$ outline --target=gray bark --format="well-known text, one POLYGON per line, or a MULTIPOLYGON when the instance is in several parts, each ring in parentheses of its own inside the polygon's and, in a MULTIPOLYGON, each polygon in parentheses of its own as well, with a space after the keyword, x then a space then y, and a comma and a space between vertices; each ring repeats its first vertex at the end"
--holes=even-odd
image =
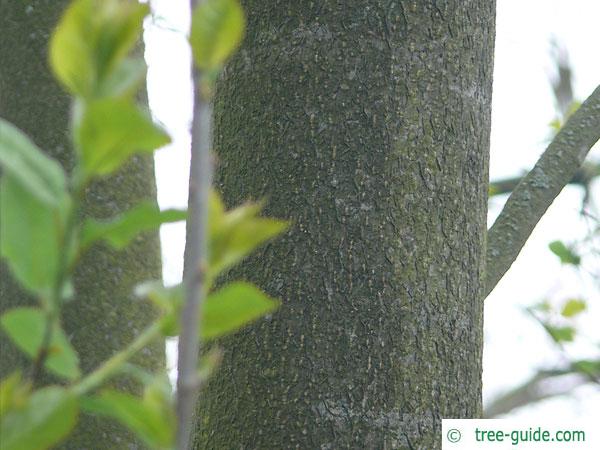
POLYGON ((442 417, 480 417, 481 409, 482 298, 484 275, 491 92, 495 1, 301 1, 292 2, 247 0, 248 32, 242 49, 228 66, 218 87, 215 105, 215 149, 219 162, 215 179, 230 207, 249 198, 267 198, 266 214, 293 220, 293 228, 229 275, 254 281, 284 302, 277 314, 225 341, 224 365, 201 395, 195 446, 199 449, 343 449, 439 449, 442 417))
MULTIPOLYGON (((0 0, 0 28, 2 32, 0 43, 0 116, 13 123, 33 138, 34 142, 52 156, 60 160, 67 169, 71 169, 73 164, 68 132, 69 98, 53 79, 47 64, 47 45, 50 34, 68 1, 45 0, 25 1, 0 0)), ((79 353, 84 372, 88 372, 132 340, 151 319, 154 313, 149 306, 132 297, 132 287, 142 280, 160 277, 160 257, 157 233, 147 235, 122 252, 116 252, 100 246, 93 249, 85 258, 75 276, 76 299, 65 307, 63 325, 79 353)), ((152 158, 147 157, 134 159, 126 169, 92 187, 87 194, 85 214, 100 218, 109 217, 131 207, 142 199, 155 198, 155 187, 152 158)), ((62 448, 83 449, 139 448, 137 441, 126 431, 107 420, 82 416, 75 434, 62 448)), ((34 299, 21 290, 4 264, 0 268, 0 310, 34 303, 34 299)), ((27 369, 31 363, 0 333, 1 360, 0 376, 4 376, 19 367, 27 369)), ((160 343, 152 348, 145 349, 138 359, 139 364, 155 369, 164 367, 164 347, 160 343)), ((135 390, 133 382, 124 380, 118 384, 124 389, 135 390)))

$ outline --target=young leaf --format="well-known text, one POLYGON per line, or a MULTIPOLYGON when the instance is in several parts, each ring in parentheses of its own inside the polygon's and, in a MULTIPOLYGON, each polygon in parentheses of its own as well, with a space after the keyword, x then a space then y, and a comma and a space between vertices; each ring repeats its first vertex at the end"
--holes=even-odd
POLYGON ((179 316, 183 300, 183 288, 181 284, 171 287, 164 287, 161 281, 149 281, 136 286, 135 293, 138 297, 147 298, 155 304, 162 313, 161 322, 161 330, 164 336, 175 336, 179 334, 179 316))
POLYGON ((169 409, 162 409, 151 402, 147 402, 131 395, 112 390, 106 390, 98 396, 85 398, 81 401, 83 409, 91 413, 114 418, 126 426, 135 433, 151 448, 158 449, 172 448, 174 439, 174 425, 173 410, 169 409))
POLYGON ((571 264, 577 266, 580 264, 581 260, 580 256, 576 254, 573 250, 569 248, 561 241, 554 241, 549 244, 549 248, 555 255, 559 257, 562 264, 571 264))
POLYGON ((216 371, 222 361, 223 353, 222 349, 219 347, 214 347, 201 357, 197 373, 198 379, 201 383, 205 383, 216 371))
POLYGON ((0 419, 12 409, 19 409, 24 406, 29 397, 31 388, 31 384, 22 380, 21 372, 17 370, 0 382, 0 419))
POLYGON ((90 96, 93 92, 97 77, 93 49, 97 25, 93 23, 93 13, 94 5, 92 0, 79 0, 73 2, 66 10, 51 38, 49 52, 50 65, 56 77, 71 93, 85 97, 90 96))
POLYGON ((118 99, 106 99, 91 103, 84 112, 77 135, 77 141, 81 148, 81 156, 85 173, 89 175, 106 175, 117 169, 134 153, 143 151, 148 152, 163 146, 170 142, 168 135, 154 124, 151 119, 126 100, 118 99))
POLYGON ((190 41, 195 62, 200 69, 211 71, 220 68, 241 42, 245 26, 245 20, 242 8, 237 0, 206 0, 193 11, 190 37, 190 41))
POLYGON ((260 245, 284 231, 289 224, 284 221, 268 218, 256 217, 263 205, 258 204, 247 204, 226 212, 224 212, 222 205, 217 195, 213 194, 210 201, 209 210, 209 279, 239 262, 260 245))
MULTIPOLYGON (((19 348, 32 358, 36 357, 42 345, 46 324, 46 317, 41 310, 33 308, 16 308, 5 312, 0 318, 1 326, 19 348)), ((56 325, 53 330, 49 347, 50 351, 45 363, 46 367, 58 376, 71 380, 79 378, 80 374, 78 357, 61 327, 56 325)))
POLYGON ((573 362, 572 365, 574 369, 588 376, 596 378, 600 375, 600 359, 595 360, 581 360, 573 362))
POLYGON ((178 210, 170 210, 160 211, 158 207, 152 202, 144 202, 113 220, 103 222, 92 219, 87 220, 84 225, 81 238, 81 245, 85 248, 98 239, 103 239, 116 249, 121 249, 125 247, 141 232, 158 228, 161 224, 185 220, 188 214, 184 211, 178 210))
POLYGON ((546 300, 545 300, 535 304, 528 309, 531 311, 538 311, 542 313, 548 313, 552 311, 552 305, 546 300))
POLYGON ((144 17, 150 12, 149 4, 141 4, 135 1, 111 0, 95 0, 95 13, 97 28, 95 43, 95 61, 99 76, 99 81, 110 75, 126 57, 141 37, 144 17))
POLYGON ((145 80, 147 69, 145 61, 141 58, 127 58, 120 63, 107 77, 100 81, 97 90, 97 97, 132 97, 138 90, 145 80))
POLYGON ((118 93, 107 88, 120 86, 106 80, 115 77, 115 72, 123 71, 122 65, 126 56, 139 38, 142 28, 143 19, 149 10, 147 5, 116 0, 77 0, 67 9, 53 35, 50 44, 50 64, 56 76, 71 93, 88 99, 102 95, 114 95, 118 93))
POLYGON ((143 397, 143 403, 148 407, 146 408, 155 410, 163 414, 163 420, 167 421, 173 430, 175 427, 174 415, 172 413, 174 404, 173 399, 173 394, 171 385, 166 371, 155 375, 145 387, 143 397))
POLYGON ((79 408, 77 398, 63 388, 55 386, 50 386, 34 392, 22 408, 9 411, 0 419, 0 438, 2 450, 37 450, 46 449, 60 442, 72 429, 76 423, 79 408))
POLYGON ((570 318, 573 317, 582 312, 586 309, 586 301, 579 299, 569 299, 564 305, 561 312, 562 316, 570 318))
POLYGON ((212 339, 236 331, 244 325, 261 317, 275 310, 278 306, 279 302, 269 297, 253 285, 245 282, 234 282, 216 292, 209 295, 202 304, 201 337, 205 339, 212 339))
POLYGON ((65 174, 59 163, 43 154, 39 149, 25 134, 8 122, 0 118, 0 166, 5 174, 9 175, 32 195, 40 201, 49 205, 57 205, 63 198, 66 192, 65 185, 65 174))
POLYGON ((565 342, 573 342, 576 332, 575 328, 568 326, 558 327, 547 324, 544 324, 545 329, 550 335, 554 341, 558 343, 565 342))
POLYGON ((49 294, 55 281, 57 271, 59 255, 59 227, 64 219, 64 211, 54 209, 46 203, 42 202, 14 178, 12 174, 7 174, 0 179, 0 255, 6 259, 16 279, 28 289, 44 296, 49 294))
POLYGON ((136 286, 135 291, 136 296, 143 298, 147 298, 153 302, 160 310, 168 311, 179 307, 183 304, 182 290, 183 288, 181 284, 170 287, 165 287, 161 281, 147 281, 136 286))

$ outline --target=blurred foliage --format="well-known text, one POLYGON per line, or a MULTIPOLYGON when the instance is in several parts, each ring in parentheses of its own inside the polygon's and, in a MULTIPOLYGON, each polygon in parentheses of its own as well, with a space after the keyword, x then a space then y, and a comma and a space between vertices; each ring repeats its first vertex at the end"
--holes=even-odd
MULTIPOLYGON (((78 301, 70 280, 78 261, 93 244, 101 241, 118 250, 125 248, 144 231, 158 228, 161 224, 186 220, 186 211, 160 211, 155 204, 143 203, 110 220, 81 219, 81 201, 91 181, 116 171, 135 153, 152 151, 170 142, 169 136, 133 100, 146 72, 144 61, 128 56, 139 37, 149 6, 126 0, 75 0, 66 10, 50 41, 50 65, 59 82, 73 97, 72 136, 77 162, 72 174, 67 175, 58 162, 45 155, 24 133, 0 118, 0 254, 18 281, 38 298, 39 306, 10 309, 0 317, 1 329, 33 361, 29 371, 17 369, 0 383, 0 437, 2 450, 33 450, 50 448, 66 438, 76 424, 80 411, 116 419, 139 436, 150 449, 174 449, 177 424, 172 390, 165 373, 150 374, 127 361, 154 339, 177 335, 183 301, 182 286, 165 288, 160 280, 150 281, 135 288, 138 295, 155 303, 161 314, 137 339, 90 373, 82 373, 77 354, 61 326, 61 310, 66 301, 78 301), (110 378, 119 374, 135 376, 145 387, 142 397, 102 388, 110 378), (38 386, 44 369, 61 378, 62 385, 38 386)), ((233 282, 212 293, 214 279, 271 239, 284 232, 287 222, 259 216, 261 204, 248 203, 227 212, 216 192, 210 195, 208 267, 190 269, 208 273, 198 330, 201 340, 214 340, 274 311, 280 303, 247 282, 233 282)), ((191 44, 197 65, 209 69, 213 79, 241 41, 245 18, 237 0, 207 0, 193 14, 191 44)), ((217 367, 222 352, 215 344, 199 363, 196 380, 199 386, 217 367)), ((210 89, 210 79, 203 86, 210 89)))

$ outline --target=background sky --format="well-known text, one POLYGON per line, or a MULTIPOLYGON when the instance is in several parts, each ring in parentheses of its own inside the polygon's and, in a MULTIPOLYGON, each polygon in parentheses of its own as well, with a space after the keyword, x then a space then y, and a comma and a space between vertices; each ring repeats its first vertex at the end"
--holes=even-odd
MULTIPOLYGON (((572 242, 586 235, 589 225, 579 214, 583 192, 580 187, 568 186, 556 200, 536 229, 516 262, 485 302, 484 403, 524 381, 539 369, 554 367, 567 360, 567 356, 580 358, 597 356, 600 340, 600 292, 592 277, 564 266, 548 249, 548 243, 557 239, 572 242), (542 328, 523 312, 523 308, 546 299, 558 304, 571 297, 583 297, 589 301, 589 311, 577 319, 584 338, 566 346, 563 354, 559 353, 542 328)), ((597 22, 600 17, 600 0, 497 0, 497 27, 493 92, 490 179, 495 180, 524 173, 531 168, 546 146, 550 132, 549 123, 556 115, 549 79, 556 74, 550 45, 553 38, 568 50, 574 74, 575 99, 584 100, 600 82, 599 36, 597 22)), ((159 204, 163 208, 186 206, 190 140, 188 131, 192 112, 189 72, 190 58, 184 31, 189 27, 188 0, 151 0, 155 18, 146 24, 146 58, 149 64, 148 81, 150 103, 155 119, 163 124, 173 137, 173 143, 156 153, 156 166, 159 204)), ((547 400, 511 413, 510 418, 559 418, 600 417, 600 386, 579 387, 571 396, 547 400)), ((185 229, 184 224, 164 225, 161 230, 165 283, 178 283, 181 279, 185 229)), ((500 196, 490 202, 490 225, 500 210, 507 196, 500 196)), ((599 215, 600 183, 596 182, 592 188, 595 202, 588 210, 599 215)), ((600 276, 600 261, 587 259, 587 270, 600 276)), ((167 347, 172 365, 175 360, 175 342, 170 342, 167 347)), ((600 146, 596 145, 588 159, 600 160, 600 146)))

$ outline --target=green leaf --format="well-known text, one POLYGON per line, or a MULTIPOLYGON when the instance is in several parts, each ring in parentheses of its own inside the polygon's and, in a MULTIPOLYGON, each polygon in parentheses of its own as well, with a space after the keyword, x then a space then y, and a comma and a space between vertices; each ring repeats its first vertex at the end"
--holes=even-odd
MULTIPOLYGON (((42 345, 46 324, 46 317, 41 310, 33 308, 16 308, 5 312, 0 318, 0 323, 5 331, 19 348, 32 358, 36 358, 42 345)), ((71 380, 79 378, 80 374, 78 357, 65 334, 57 323, 53 329, 49 347, 50 351, 45 363, 46 367, 58 376, 71 380)))
POLYGON ((582 102, 575 100, 570 105, 565 116, 566 118, 567 119, 571 117, 580 107, 582 104, 582 102))
POLYGON ((499 194, 499 190, 496 184, 491 183, 488 187, 488 197, 492 197, 497 195, 499 194))
POLYGON ((143 19, 149 11, 148 5, 116 0, 77 0, 68 7, 50 41, 50 64, 56 76, 71 93, 86 98, 92 98, 101 95, 115 95, 118 91, 113 91, 107 87, 123 87, 118 83, 107 81, 114 77, 122 78, 114 73, 123 71, 122 64, 126 64, 125 59, 139 38, 142 30, 143 19))
POLYGON ((550 335, 554 341, 558 343, 567 342, 573 342, 576 332, 575 328, 570 326, 556 327, 548 324, 544 324, 545 329, 550 335))
POLYGON ((216 292, 209 295, 202 304, 201 337, 205 339, 213 339, 238 330, 243 326, 275 310, 278 306, 279 302, 269 297, 250 283, 242 282, 236 282, 228 285, 216 292))
POLYGON ((155 304, 162 313, 161 322, 161 331, 164 336, 175 336, 179 334, 179 319, 181 308, 183 304, 183 287, 181 284, 171 287, 164 287, 161 281, 149 281, 136 286, 135 293, 138 297, 144 298, 148 298, 151 302, 155 304))
POLYGON ((206 0, 195 9, 192 16, 190 39, 193 55, 197 66, 201 69, 209 71, 220 68, 240 44, 245 29, 245 20, 242 8, 237 0, 206 0))
POLYGON ((575 253, 572 249, 567 247, 563 242, 559 241, 554 241, 549 244, 549 248, 555 255, 559 257, 562 264, 571 264, 577 266, 580 264, 581 260, 580 256, 575 253))
POLYGON ((209 259, 209 278, 212 278, 238 263, 256 248, 284 231, 288 226, 288 222, 268 218, 256 217, 263 206, 257 203, 244 205, 229 211, 225 212, 217 195, 213 193, 209 206, 209 243, 208 247, 209 259))
POLYGON ((41 151, 25 134, 8 122, 0 118, 0 165, 5 174, 12 176, 21 186, 40 201, 50 205, 56 205, 60 203, 66 193, 64 172, 61 166, 54 160, 44 155, 41 151))
POLYGON ((220 365, 223 355, 222 349, 218 347, 214 347, 201 357, 197 374, 198 374, 198 380, 203 383, 207 381, 216 371, 220 365))
POLYGON ((160 310, 168 311, 181 306, 182 302, 183 288, 181 284, 170 287, 163 286, 162 281, 152 281, 143 282, 135 287, 135 294, 141 298, 149 298, 160 310))
POLYGON ((579 299, 569 299, 564 305, 562 309, 561 314, 565 317, 573 317, 582 312, 586 309, 586 301, 579 299))
POLYGON ((137 152, 150 152, 171 142, 168 135, 154 124, 151 119, 126 100, 120 99, 106 99, 91 103, 84 112, 77 135, 77 141, 81 148, 81 154, 84 171, 89 175, 106 175, 117 169, 131 156, 137 152))
POLYGON ((143 402, 147 408, 160 412, 165 412, 163 419, 169 422, 169 426, 173 429, 175 428, 175 416, 168 413, 173 411, 174 404, 172 388, 167 374, 164 372, 155 375, 145 387, 143 397, 143 402))
POLYGON ((56 276, 60 251, 59 246, 60 227, 65 219, 65 205, 62 210, 56 209, 41 201, 28 190, 11 175, 7 174, 0 179, 0 255, 6 259, 16 279, 28 289, 39 294, 43 297, 48 297, 54 284, 56 276))
POLYGON ((22 408, 12 410, 3 416, 0 422, 0 437, 2 450, 39 450, 46 449, 60 442, 66 437, 76 424, 79 406, 77 398, 61 387, 52 386, 35 391, 22 408))
POLYGON ((574 369, 580 372, 589 376, 596 377, 600 375, 600 360, 580 360, 572 363, 574 369))
POLYGON ((112 390, 107 390, 95 397, 89 397, 82 400, 83 409, 91 413, 109 417, 117 420, 126 426, 140 437, 149 447, 159 449, 172 447, 174 443, 175 425, 174 413, 171 408, 159 407, 152 401, 144 401, 131 395, 112 390))
POLYGON ((49 51, 50 65, 55 75, 71 93, 86 97, 92 94, 97 78, 94 53, 94 43, 97 26, 94 22, 93 17, 94 2, 90 0, 80 0, 74 2, 68 7, 51 38, 49 51))
POLYGON ((559 118, 554 118, 549 124, 550 128, 555 132, 559 132, 563 125, 563 124, 562 120, 559 118))
POLYGON ((144 202, 113 220, 103 222, 91 219, 86 221, 82 230, 81 243, 82 247, 87 247, 93 242, 99 239, 104 239, 113 247, 117 249, 121 249, 125 247, 141 232, 158 228, 161 224, 186 220, 187 215, 186 211, 176 210, 170 210, 160 211, 158 207, 152 202, 144 202))
POLYGON ((544 313, 550 313, 552 310, 552 305, 546 300, 543 301, 536 304, 535 304, 528 309, 531 311, 538 311, 544 313))
POLYGON ((14 409, 19 409, 23 407, 28 399, 30 394, 31 386, 30 382, 23 382, 21 372, 18 370, 5 378, 0 383, 0 420, 7 413, 14 409))
POLYGON ((100 82, 97 91, 97 97, 107 97, 111 96, 120 97, 132 97, 139 89, 143 84, 145 80, 147 68, 145 61, 141 58, 129 58, 124 60, 119 66, 100 82))

